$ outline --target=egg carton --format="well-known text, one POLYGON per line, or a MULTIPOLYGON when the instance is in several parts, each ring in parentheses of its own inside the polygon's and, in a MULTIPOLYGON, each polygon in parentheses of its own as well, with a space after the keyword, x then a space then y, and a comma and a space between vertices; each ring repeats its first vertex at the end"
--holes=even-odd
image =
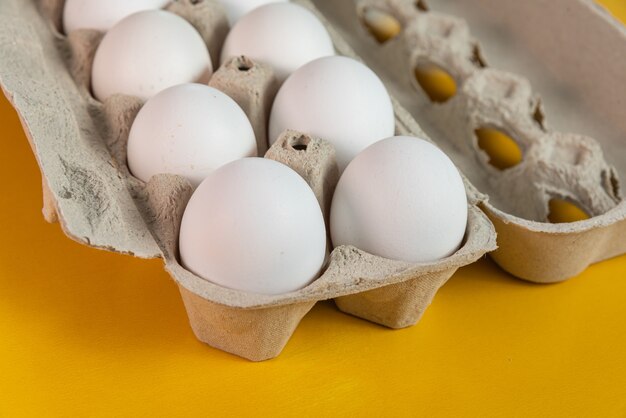
MULTIPOLYGON (((225 351, 256 361, 272 358, 279 354, 302 318, 318 300, 334 299, 339 310, 391 328, 402 328, 416 323, 439 289, 459 267, 472 263, 495 248, 495 232, 492 224, 476 205, 479 201, 474 190, 468 186, 468 225, 462 246, 451 256, 436 262, 418 264, 392 260, 372 255, 351 246, 340 246, 330 251, 320 277, 303 289, 280 295, 262 295, 220 287, 186 270, 179 264, 177 245, 181 217, 193 189, 183 177, 165 174, 154 176, 147 184, 130 175, 126 162, 126 142, 131 125, 142 104, 138 98, 118 95, 101 102, 91 97, 89 79, 93 57, 103 34, 90 30, 78 30, 64 37, 59 31, 62 0, 9 0, 0 3, 0 85, 17 110, 42 172, 45 219, 51 222, 58 221, 67 236, 89 246, 144 258, 162 258, 168 271, 179 287, 193 331, 200 340, 225 351)), ((289 165, 306 180, 316 195, 328 224, 330 199, 338 178, 333 148, 327 141, 289 130, 267 151, 266 125, 271 102, 277 88, 271 69, 240 56, 219 68, 208 83, 233 97, 251 119, 261 155, 289 165)), ((186 18, 196 27, 211 50, 212 57, 219 57, 219 46, 224 37, 225 14, 215 1, 186 0, 171 3, 167 9, 186 18)), ((397 134, 421 133, 420 128, 401 107, 396 106, 397 134)))
POLYGON ((441 0, 431 2, 441 11, 428 10, 427 2, 410 0, 358 0, 339 2, 331 0, 311 0, 349 46, 343 53, 359 57, 382 78, 390 92, 452 159, 475 187, 484 194, 480 206, 494 224, 498 235, 498 249, 489 254, 500 266, 517 277, 540 283, 558 282, 577 275, 591 264, 626 252, 626 202, 621 198, 617 169, 626 176, 626 150, 623 139, 626 127, 623 110, 626 94, 623 78, 626 70, 626 29, 591 0, 471 0, 467 1, 441 0), (498 129, 513 138, 523 152, 522 162, 502 171, 489 163, 489 156, 479 147, 476 130, 482 128, 498 129), (448 73, 457 84, 456 95, 444 102, 433 101, 416 80, 414 69, 420 65, 434 65, 448 73), (559 224, 547 223, 549 201, 554 198, 574 202, 592 216, 587 220, 559 224), (525 77, 487 66, 482 49, 491 52, 500 65, 529 74, 542 89, 552 107, 546 118, 541 100, 525 77), (401 28, 397 36, 382 42, 374 38, 367 26, 373 14, 393 31, 401 28), (561 130, 581 130, 596 137, 559 132, 546 124, 551 114, 561 130), (470 34, 469 23, 482 34, 480 43, 470 34))

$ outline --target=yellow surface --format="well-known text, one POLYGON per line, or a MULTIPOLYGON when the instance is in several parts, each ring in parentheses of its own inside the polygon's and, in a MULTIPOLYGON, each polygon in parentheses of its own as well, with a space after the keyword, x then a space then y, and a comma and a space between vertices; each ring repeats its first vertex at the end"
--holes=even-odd
POLYGON ((578 205, 567 200, 554 198, 549 201, 549 209, 548 220, 552 223, 562 223, 573 222, 588 219, 590 216, 581 208, 578 205))
POLYGON ((437 65, 430 63, 423 63, 416 66, 414 72, 417 81, 429 98, 434 102, 441 103, 445 102, 455 96, 457 89, 456 80, 446 71, 437 65))
POLYGON ((401 23, 392 15, 382 10, 375 8, 369 7, 364 9, 362 18, 365 25, 372 35, 376 38, 378 42, 383 43, 395 37, 401 32, 402 28, 401 23))
POLYGON ((485 128, 476 129, 475 133, 478 141, 478 145, 489 157, 489 163, 498 169, 502 170, 510 168, 518 164, 522 161, 523 157, 522 151, 516 141, 503 131, 493 128, 485 128))
MULTIPOLYGON (((298 416, 502 416, 626 417, 626 256, 592 266, 583 274, 562 284, 539 286, 513 279, 486 260, 461 270, 443 287, 417 327, 392 331, 340 313, 329 303, 318 304, 302 322, 279 359, 253 364, 199 343, 192 334, 176 287, 164 272, 159 261, 146 261, 90 249, 66 239, 57 225, 48 225, 42 220, 38 170, 15 115, 3 98, 0 102, 0 134, 6 150, 0 154, 1 209, 0 272, 0 417, 43 416, 298 416)), ((626 9, 616 0, 612 3, 626 19, 626 9)))

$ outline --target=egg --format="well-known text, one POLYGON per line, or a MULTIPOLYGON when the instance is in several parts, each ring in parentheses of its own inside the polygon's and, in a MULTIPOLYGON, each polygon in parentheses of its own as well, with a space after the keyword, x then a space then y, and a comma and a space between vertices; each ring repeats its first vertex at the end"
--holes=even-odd
POLYGON ((286 0, 221 0, 221 2, 225 8, 228 19, 231 27, 243 16, 252 10, 256 8, 266 4, 271 3, 282 1, 288 1, 286 0))
POLYGON ((349 164, 339 180, 332 201, 330 221, 331 238, 334 245, 352 245, 367 252, 387 258, 417 263, 430 262, 449 256, 457 250, 461 244, 465 233, 467 221, 467 199, 462 178, 452 161, 437 147, 422 139, 405 136, 396 136, 375 143, 364 150, 349 164))
POLYGON ((290 74, 303 65, 311 61, 324 56, 334 55, 334 49, 332 41, 324 26, 313 13, 303 7, 296 4, 284 2, 266 4, 257 8, 248 13, 237 22, 228 34, 224 43, 221 55, 222 64, 232 57, 244 55, 253 60, 270 65, 273 69, 277 79, 281 82, 290 74))
POLYGON ((269 140, 272 144, 284 130, 291 129, 307 133, 329 141, 335 146, 338 168, 343 170, 352 158, 369 145, 383 138, 394 135, 395 119, 391 100, 382 82, 367 66, 351 58, 335 56, 321 58, 305 65, 292 74, 281 87, 272 106, 269 123, 269 140))
POLYGON ((180 258, 184 267, 199 276, 224 287, 262 294, 281 294, 302 288, 315 279, 321 270, 325 259, 326 237, 325 225, 321 210, 313 192, 304 179, 289 167, 273 160, 261 158, 245 158, 227 164, 216 170, 203 181, 193 194, 187 205, 182 219, 179 238, 180 258))
POLYGON ((137 115, 131 127, 127 147, 127 158, 129 169, 134 176, 146 182, 155 174, 164 173, 178 174, 187 178, 195 187, 215 169, 236 159, 257 155, 257 147, 253 129, 245 113, 233 99, 216 89, 203 84, 182 84, 161 91, 146 102, 137 115))
POLYGON ((192 25, 182 18, 170 12, 158 10, 137 12, 125 18, 112 27, 104 36, 95 53, 92 70, 92 90, 95 97, 101 101, 114 94, 123 94, 135 96, 145 100, 164 89, 177 84, 192 82, 207 82, 212 70, 212 66, 208 50, 202 38, 192 25))
POLYGON ((93 29, 105 32, 118 22, 127 16, 139 11, 155 9, 160 9, 169 3, 169 0, 108 0, 104 1, 100 0, 65 0, 63 12, 63 24, 64 32, 67 33, 79 29, 93 29))

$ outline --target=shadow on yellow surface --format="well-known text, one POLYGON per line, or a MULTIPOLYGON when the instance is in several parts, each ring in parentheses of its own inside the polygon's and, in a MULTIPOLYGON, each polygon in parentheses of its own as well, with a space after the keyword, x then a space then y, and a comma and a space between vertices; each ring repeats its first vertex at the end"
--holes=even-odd
POLYGON ((160 260, 141 260, 87 248, 65 238, 58 225, 45 224, 41 215, 40 175, 16 116, 4 98, 0 100, 0 133, 5 149, 0 155, 1 208, 0 273, 0 416, 266 416, 303 416, 342 415, 368 416, 463 415, 488 416, 625 416, 626 407, 626 256, 594 265, 578 277, 557 285, 539 286, 513 279, 486 259, 461 270, 441 290, 419 324, 408 329, 392 331, 338 312, 330 301, 318 304, 304 319, 279 359, 254 364, 201 344, 193 337, 176 287, 163 270, 160 260))

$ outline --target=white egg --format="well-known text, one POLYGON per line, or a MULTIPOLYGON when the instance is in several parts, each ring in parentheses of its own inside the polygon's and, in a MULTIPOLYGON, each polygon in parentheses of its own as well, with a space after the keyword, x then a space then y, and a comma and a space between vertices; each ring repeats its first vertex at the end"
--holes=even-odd
POLYGON ((147 182, 154 174, 165 173, 177 174, 186 177, 195 187, 215 169, 236 159, 257 155, 257 147, 253 129, 246 115, 236 102, 225 94, 214 88, 200 84, 182 84, 162 91, 148 100, 138 113, 130 130, 127 149, 127 158, 130 171, 136 177, 147 182))
POLYGON ((438 148, 429 142, 415 137, 399 136, 385 139, 370 146, 360 153, 348 166, 339 180, 332 202, 330 223, 331 235, 334 246, 350 244, 367 252, 387 258, 419 263, 434 261, 450 255, 458 249, 463 239, 467 222, 467 200, 462 178, 451 160, 438 148))
POLYGON ((331 142, 336 150, 337 162, 341 172, 351 159, 370 144, 394 134, 395 120, 391 100, 382 82, 367 66, 355 60, 345 57, 336 56, 318 59, 305 65, 292 74, 281 87, 274 101, 269 122, 269 140, 271 145, 285 129, 293 129, 320 137, 331 142))
POLYGON ((243 16, 254 9, 263 5, 270 3, 279 2, 284 2, 288 0, 221 0, 221 2, 225 7, 227 16, 231 27, 243 16))
POLYGON ((261 158, 246 158, 229 163, 216 170, 200 184, 192 196, 186 208, 182 219, 179 243, 182 265, 199 276, 224 287, 264 294, 278 294, 293 291, 305 286, 317 277, 324 263, 326 243, 326 230, 321 210, 313 192, 303 178, 287 166, 272 160, 261 158))
POLYGON ((119 21, 128 16, 136 12, 147 10, 160 9, 169 3, 169 0, 101 0, 65 0, 63 15, 63 22, 64 32, 67 33, 79 29, 93 29, 101 31, 106 31, 119 21))
POLYGON ((104 36, 95 54, 92 71, 92 89, 96 99, 103 100, 114 94, 124 94, 146 99, 168 87, 182 83, 207 81, 212 71, 210 56, 204 41, 194 27, 184 19, 172 13, 159 10, 153 10, 135 13, 125 18, 112 27, 104 36))
POLYGON ((256 61, 270 65, 273 69, 277 78, 281 82, 290 74, 303 65, 311 61, 324 56, 334 55, 334 49, 332 41, 324 26, 313 13, 303 7, 296 4, 285 2, 278 2, 265 5, 254 9, 239 20, 230 31, 224 43, 221 55, 221 64, 225 63, 229 58, 244 55, 256 61))

